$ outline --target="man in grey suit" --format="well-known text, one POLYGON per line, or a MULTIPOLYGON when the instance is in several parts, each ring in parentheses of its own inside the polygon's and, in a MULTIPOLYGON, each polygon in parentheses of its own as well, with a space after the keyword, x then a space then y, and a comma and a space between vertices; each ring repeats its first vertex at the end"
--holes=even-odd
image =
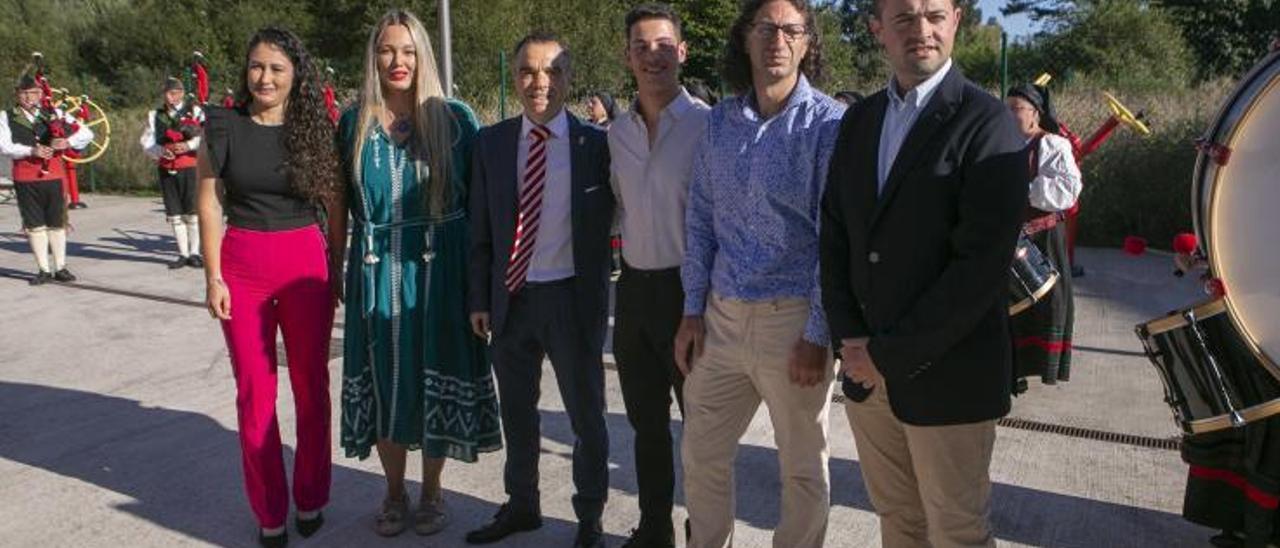
POLYGON ((601 516, 608 489, 607 466, 608 451, 602 358, 610 261, 609 238, 615 204, 609 181, 609 154, 605 132, 583 123, 562 108, 568 92, 571 68, 569 51, 551 34, 531 34, 520 41, 515 50, 514 80, 525 113, 482 130, 475 143, 470 194, 471 251, 469 261, 469 302, 473 330, 479 337, 491 334, 492 360, 499 388, 507 456, 503 481, 509 498, 489 525, 467 534, 469 544, 493 543, 514 533, 541 527, 538 473, 540 439, 538 405, 543 356, 550 357, 566 412, 576 437, 573 454, 574 508, 580 523, 574 547, 602 547, 601 516))

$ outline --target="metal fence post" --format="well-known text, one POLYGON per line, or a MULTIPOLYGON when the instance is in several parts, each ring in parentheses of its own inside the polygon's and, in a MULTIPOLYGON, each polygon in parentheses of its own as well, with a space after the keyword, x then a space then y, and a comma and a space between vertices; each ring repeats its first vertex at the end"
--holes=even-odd
POLYGON ((451 28, 451 13, 449 0, 440 0, 438 7, 439 11, 441 55, 441 76, 445 97, 454 97, 453 80, 453 70, 451 28))
POLYGON ((1003 100, 1009 88, 1008 61, 1008 34, 1002 30, 1001 35, 1000 70, 1001 78, 1000 93, 1003 100))
POLYGON ((500 71, 499 78, 500 85, 499 86, 499 109, 500 115, 499 120, 503 120, 507 118, 506 111, 507 96, 506 81, 507 68, 506 65, 506 51, 500 51, 499 70, 500 71))
MULTIPOLYGON (((88 173, 89 191, 96 194, 96 174, 93 161, 88 163, 83 165, 87 167, 88 173)), ((81 91, 83 95, 88 96, 88 88, 84 74, 82 71, 78 76, 81 91)))

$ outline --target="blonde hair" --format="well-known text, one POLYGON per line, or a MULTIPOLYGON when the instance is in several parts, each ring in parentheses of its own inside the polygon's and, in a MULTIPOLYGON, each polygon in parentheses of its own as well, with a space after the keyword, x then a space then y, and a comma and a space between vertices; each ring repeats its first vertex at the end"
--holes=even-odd
POLYGON ((393 9, 381 18, 370 34, 365 54, 364 81, 360 94, 353 152, 353 184, 361 184, 363 150, 374 124, 381 124, 379 116, 386 107, 378 69, 378 41, 388 27, 398 25, 408 29, 416 51, 416 66, 411 91, 414 95, 414 108, 411 114, 416 146, 410 152, 416 169, 417 179, 427 186, 424 195, 430 215, 437 216, 443 214, 452 194, 452 147, 454 139, 454 118, 445 98, 429 36, 420 21, 411 13, 402 9, 393 9), (423 169, 424 164, 429 168, 429 172, 423 169))

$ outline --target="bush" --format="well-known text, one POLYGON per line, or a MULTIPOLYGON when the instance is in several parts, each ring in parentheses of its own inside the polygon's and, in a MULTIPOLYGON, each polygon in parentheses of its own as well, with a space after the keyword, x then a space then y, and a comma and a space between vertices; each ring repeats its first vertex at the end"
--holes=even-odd
MULTIPOLYGON (((1084 189, 1081 199, 1079 240, 1082 245, 1119 247, 1126 235, 1145 237, 1153 247, 1167 248, 1176 233, 1192 231, 1190 188, 1197 153, 1193 144, 1206 130, 1232 88, 1228 82, 1214 82, 1192 89, 1154 93, 1120 93, 1117 98, 1131 109, 1146 109, 1153 135, 1141 138, 1125 127, 1118 128, 1113 137, 1082 162, 1084 189)), ((1055 97, 1060 118, 1085 139, 1111 115, 1102 98, 1102 88, 1082 85, 1069 88, 1055 97)))
MULTIPOLYGON (((139 142, 150 107, 137 107, 128 109, 117 109, 108 113, 112 129, 111 143, 107 151, 96 161, 91 164, 96 180, 96 188, 99 192, 136 193, 153 193, 157 191, 156 166, 142 151, 139 142)), ((87 174, 82 176, 81 186, 87 188, 87 174)))

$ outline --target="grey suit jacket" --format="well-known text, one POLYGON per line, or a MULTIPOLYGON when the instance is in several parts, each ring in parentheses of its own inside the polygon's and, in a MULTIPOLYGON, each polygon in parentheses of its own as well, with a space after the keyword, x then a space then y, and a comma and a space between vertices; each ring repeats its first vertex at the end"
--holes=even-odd
MULTIPOLYGON (((470 197, 469 307, 471 312, 489 312, 493 336, 500 336, 504 329, 511 296, 505 286, 504 278, 513 241, 517 211, 518 180, 517 157, 522 117, 517 116, 480 130, 473 147, 470 197)), ((609 241, 615 203, 609 184, 610 162, 605 131, 585 124, 569 113, 572 236, 575 273, 574 299, 582 331, 594 348, 602 348, 604 339, 611 251, 609 241)))

